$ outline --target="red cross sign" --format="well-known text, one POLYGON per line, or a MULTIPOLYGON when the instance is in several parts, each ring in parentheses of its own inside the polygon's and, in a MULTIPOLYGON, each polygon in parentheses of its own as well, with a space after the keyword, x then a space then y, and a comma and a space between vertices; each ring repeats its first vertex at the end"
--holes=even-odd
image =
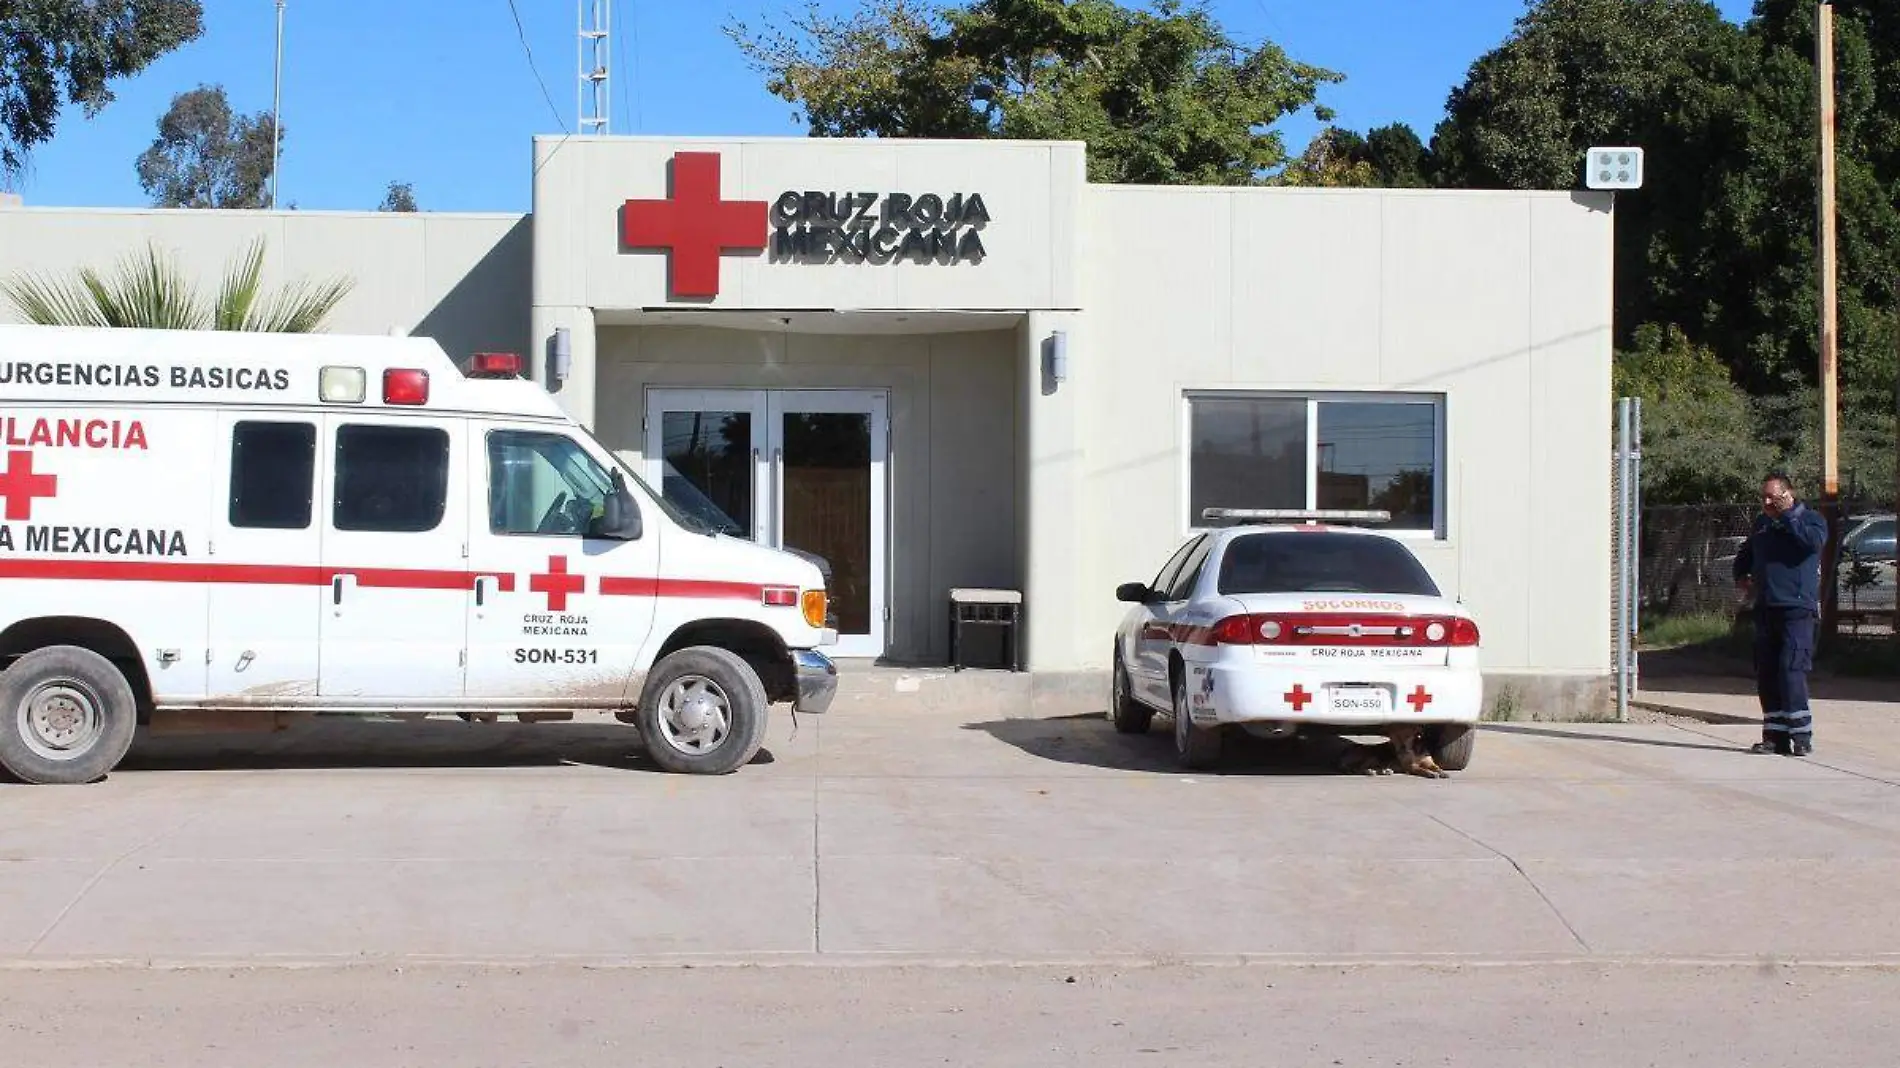
POLYGON ((1302 685, 1297 684, 1288 692, 1282 696, 1288 702, 1296 713, 1303 711, 1304 707, 1313 700, 1313 696, 1305 690, 1302 685))
POLYGON ((4 499, 4 516, 7 521, 31 521, 33 501, 38 498, 51 498, 57 495, 58 480, 56 475, 33 472, 34 454, 29 450, 16 450, 9 453, 6 471, 0 473, 0 499, 4 499))
POLYGON ((1415 691, 1404 699, 1412 705, 1416 713, 1422 714, 1426 706, 1430 704, 1434 698, 1420 684, 1415 691))
POLYGON ((569 594, 579 594, 585 591, 586 581, 584 576, 568 574, 567 561, 563 555, 549 558, 548 572, 530 576, 529 586, 530 592, 546 594, 549 611, 566 611, 569 594))
POLYGON ((627 200, 622 215, 623 244, 630 249, 665 249, 670 253, 672 294, 679 297, 709 298, 718 295, 720 276, 719 258, 725 250, 759 251, 766 247, 768 234, 768 204, 763 201, 723 201, 720 197, 721 156, 710 152, 676 152, 673 161, 673 197, 666 200, 627 200))

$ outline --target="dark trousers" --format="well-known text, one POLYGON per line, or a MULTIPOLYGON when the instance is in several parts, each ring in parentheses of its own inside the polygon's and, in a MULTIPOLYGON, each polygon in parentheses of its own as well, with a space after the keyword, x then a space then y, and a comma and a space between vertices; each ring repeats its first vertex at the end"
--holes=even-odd
POLYGON ((1763 742, 1783 750, 1795 742, 1811 743, 1812 725, 1807 679, 1813 660, 1816 621, 1812 612, 1801 608, 1758 607, 1754 614, 1754 666, 1763 718, 1763 742))

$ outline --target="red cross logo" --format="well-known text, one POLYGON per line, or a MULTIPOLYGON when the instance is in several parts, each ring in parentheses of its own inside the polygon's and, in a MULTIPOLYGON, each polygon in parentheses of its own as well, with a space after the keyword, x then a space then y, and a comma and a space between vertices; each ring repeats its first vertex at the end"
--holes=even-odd
POLYGON ((9 452, 7 470, 0 473, 0 499, 4 499, 4 518, 9 521, 30 521, 33 501, 38 498, 50 498, 57 495, 58 477, 50 474, 36 474, 33 469, 33 452, 24 450, 9 452))
POLYGON ((1302 685, 1297 684, 1288 692, 1282 696, 1288 702, 1296 713, 1303 711, 1304 707, 1313 700, 1312 695, 1305 691, 1302 685))
POLYGON ((1428 694, 1423 686, 1419 685, 1415 691, 1404 699, 1413 706, 1415 713, 1422 714, 1426 706, 1432 702, 1433 698, 1428 694))
POLYGON ((635 249, 665 249, 670 253, 672 293, 681 297, 715 297, 719 288, 719 257, 727 249, 755 251, 765 248, 768 231, 768 204, 763 201, 724 201, 720 199, 720 155, 706 152, 676 152, 673 161, 673 197, 666 200, 629 200, 624 204, 622 220, 624 246, 635 249))
POLYGON ((555 556, 549 558, 548 573, 530 575, 529 589, 533 592, 545 594, 548 598, 548 611, 566 611, 568 594, 579 594, 585 591, 586 581, 584 576, 568 574, 567 563, 565 556, 555 556))

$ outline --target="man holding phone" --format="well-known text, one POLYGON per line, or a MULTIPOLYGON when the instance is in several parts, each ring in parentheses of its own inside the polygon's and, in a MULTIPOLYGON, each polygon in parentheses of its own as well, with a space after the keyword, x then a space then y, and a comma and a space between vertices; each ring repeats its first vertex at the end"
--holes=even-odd
POLYGON ((1763 717, 1763 740, 1751 747, 1751 752, 1806 756, 1812 752, 1812 723, 1806 677, 1812 666, 1819 604, 1820 559, 1829 534, 1825 518, 1796 498, 1790 479, 1776 474, 1763 481, 1761 496, 1763 510, 1734 561, 1734 578, 1744 595, 1753 592, 1754 666, 1763 717))

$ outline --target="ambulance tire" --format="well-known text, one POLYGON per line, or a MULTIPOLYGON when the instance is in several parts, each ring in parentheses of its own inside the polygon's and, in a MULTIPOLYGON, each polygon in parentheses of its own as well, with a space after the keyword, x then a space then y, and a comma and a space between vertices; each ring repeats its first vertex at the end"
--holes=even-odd
POLYGON ((666 771, 684 774, 720 775, 732 773, 751 761, 764 742, 770 700, 757 673, 746 660, 721 647, 699 646, 679 650, 662 659, 648 675, 635 717, 649 756, 666 771), (672 718, 695 710, 667 707, 670 692, 683 681, 689 694, 713 701, 726 720, 724 739, 702 752, 692 752, 670 740, 699 725, 672 718))
POLYGON ((1474 751, 1478 731, 1468 724, 1445 724, 1433 728, 1428 736, 1429 753, 1436 764, 1445 771, 1462 771, 1467 769, 1474 751))
POLYGON ((124 675, 110 660, 85 648, 53 645, 22 656, 0 676, 0 769, 23 783, 34 785, 76 785, 96 782, 117 766, 132 744, 137 724, 137 701, 124 675))

